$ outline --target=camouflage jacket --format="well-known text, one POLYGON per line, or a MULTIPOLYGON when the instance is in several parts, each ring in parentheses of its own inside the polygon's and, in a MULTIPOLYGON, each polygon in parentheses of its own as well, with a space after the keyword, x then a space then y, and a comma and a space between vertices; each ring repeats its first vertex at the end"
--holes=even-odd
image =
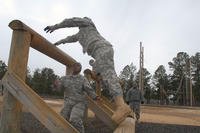
POLYGON ((136 89, 130 88, 127 93, 126 96, 126 101, 129 102, 137 102, 144 101, 144 98, 140 90, 138 89, 136 89))
POLYGON ((79 27, 79 31, 77 34, 70 36, 69 36, 64 39, 62 39, 62 42, 67 43, 75 42, 79 41, 83 48, 83 53, 88 53, 88 55, 92 55, 94 52, 96 50, 101 47, 108 46, 113 46, 100 35, 91 19, 86 17, 82 18, 74 17, 75 18, 65 19, 60 23, 53 26, 57 29, 59 28, 72 27, 79 27))
POLYGON ((65 89, 64 92, 64 98, 67 99, 65 98, 70 98, 71 100, 82 101, 86 100, 86 94, 87 94, 94 99, 96 98, 96 94, 95 91, 90 85, 88 81, 84 76, 80 75, 68 75, 61 78, 61 84, 64 88, 65 89))

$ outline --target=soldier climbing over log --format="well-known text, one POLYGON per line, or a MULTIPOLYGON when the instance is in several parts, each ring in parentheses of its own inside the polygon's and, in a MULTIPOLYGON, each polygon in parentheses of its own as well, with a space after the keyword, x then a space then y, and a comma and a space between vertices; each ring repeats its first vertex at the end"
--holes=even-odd
POLYGON ((71 36, 67 36, 67 37, 55 43, 55 45, 65 44, 66 43, 79 42, 83 49, 83 53, 86 53, 91 56, 95 59, 96 66, 96 70, 94 70, 98 73, 101 73, 102 78, 108 82, 109 86, 109 90, 112 95, 114 100, 117 107, 112 117, 113 120, 117 123, 118 123, 122 122, 131 111, 130 107, 124 102, 122 90, 120 85, 118 81, 117 75, 115 71, 114 62, 114 51, 112 45, 105 38, 101 36, 92 20, 90 18, 86 17, 82 18, 74 17, 73 18, 65 19, 60 23, 51 26, 47 26, 44 30, 51 33, 56 30, 62 28, 78 27, 80 31, 76 34, 71 36))
POLYGON ((54 84, 54 87, 58 89, 59 88, 64 87, 64 105, 60 113, 61 113, 61 115, 73 125, 80 133, 84 133, 85 132, 84 125, 84 119, 86 112, 85 113, 87 106, 87 101, 85 93, 87 93, 92 99, 97 101, 101 99, 98 97, 86 78, 80 74, 81 69, 81 65, 80 63, 76 63, 72 66, 73 70, 73 71, 71 75, 67 75, 62 77, 61 80, 56 80, 54 84))

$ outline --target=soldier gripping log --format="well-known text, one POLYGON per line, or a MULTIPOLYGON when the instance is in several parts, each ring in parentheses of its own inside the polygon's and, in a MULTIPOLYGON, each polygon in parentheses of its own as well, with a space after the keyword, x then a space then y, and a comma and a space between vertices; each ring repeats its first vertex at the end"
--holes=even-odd
POLYGON ((62 87, 64 87, 64 105, 60 113, 61 113, 61 115, 73 125, 80 133, 84 133, 84 117, 87 106, 87 101, 85 93, 86 93, 92 98, 95 100, 100 100, 98 96, 96 94, 93 88, 92 89, 87 79, 83 76, 79 74, 81 69, 81 65, 79 63, 75 63, 72 67, 73 67, 73 71, 72 75, 68 75, 61 78, 61 80, 56 80, 54 84, 54 87, 58 89, 62 87))
POLYGON ((90 18, 86 17, 82 18, 75 17, 73 18, 66 19, 59 23, 51 26, 47 26, 44 30, 51 33, 56 30, 61 28, 72 27, 78 27, 80 31, 76 34, 71 36, 67 36, 65 39, 61 39, 61 40, 55 43, 55 45, 65 44, 66 43, 79 42, 83 49, 83 53, 86 53, 91 56, 95 59, 96 66, 96 70, 94 70, 98 73, 101 73, 103 79, 107 81, 109 85, 109 90, 114 100, 117 107, 112 117, 113 120, 117 123, 118 123, 122 122, 131 111, 130 107, 124 102, 122 90, 120 85, 118 81, 117 75, 115 71, 114 62, 114 53, 112 45, 100 35, 95 25, 90 18))

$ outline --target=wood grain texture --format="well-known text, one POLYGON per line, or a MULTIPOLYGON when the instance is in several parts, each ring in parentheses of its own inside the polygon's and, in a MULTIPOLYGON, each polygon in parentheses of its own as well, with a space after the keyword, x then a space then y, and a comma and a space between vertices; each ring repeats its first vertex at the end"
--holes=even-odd
POLYGON ((76 62, 76 60, 75 60, 67 54, 58 48, 50 42, 40 35, 35 31, 28 26, 24 24, 24 23, 19 20, 13 20, 13 21, 9 23, 9 27, 14 30, 24 30, 30 33, 31 35, 31 47, 52 58, 61 63, 62 64, 67 65, 65 66, 70 66, 76 62))
MULTIPOLYGON (((9 58, 8 65, 8 71, 13 72, 17 75, 23 80, 25 80, 27 68, 27 64, 28 58, 31 35, 27 32, 23 30, 18 30, 20 31, 13 31, 12 40, 11 45, 9 58)), ((18 100, 6 90, 5 91, 3 101, 3 107, 1 121, 0 129, 0 133, 20 133, 20 119, 22 106, 18 100)))
POLYGON ((41 99, 39 95, 38 95, 28 86, 16 75, 12 73, 6 73, 3 80, 3 84, 7 90, 21 102, 33 115, 53 133, 77 133, 78 131, 72 126, 61 116, 54 111, 41 99))

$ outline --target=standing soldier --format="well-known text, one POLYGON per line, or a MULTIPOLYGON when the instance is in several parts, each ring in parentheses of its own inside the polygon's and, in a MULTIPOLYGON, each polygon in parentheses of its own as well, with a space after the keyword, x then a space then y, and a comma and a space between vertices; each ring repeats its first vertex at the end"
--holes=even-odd
POLYGON ((144 98, 141 92, 136 86, 134 83, 132 86, 128 91, 126 95, 126 100, 133 111, 135 115, 137 123, 138 121, 139 123, 140 115, 140 103, 144 104, 142 103, 144 103, 144 98))
POLYGON ((62 110, 61 111, 61 115, 73 125, 80 133, 84 133, 84 126, 83 121, 85 113, 87 106, 87 101, 86 97, 85 92, 91 97, 95 100, 97 100, 99 99, 96 95, 94 91, 89 84, 88 80, 83 76, 79 74, 81 70, 81 64, 77 63, 76 63, 71 67, 73 67, 73 71, 72 75, 69 75, 62 77, 60 81, 56 80, 55 83, 55 87, 57 88, 64 87, 64 106, 62 110))
POLYGON ((71 27, 79 27, 79 31, 76 35, 69 36, 55 43, 55 45, 57 45, 79 41, 80 45, 82 45, 83 51, 83 53, 86 53, 91 56, 95 59, 96 69, 95 71, 98 73, 101 73, 102 78, 108 82, 109 84, 109 90, 114 100, 117 107, 112 117, 113 120, 117 123, 118 123, 122 122, 131 111, 130 107, 124 102, 123 95, 120 84, 119 84, 116 72, 115 73, 114 62, 114 53, 112 45, 101 36, 96 28, 96 27, 90 18, 86 17, 82 18, 74 17, 75 18, 66 19, 61 22, 61 23, 53 25, 54 26, 48 26, 44 29, 46 32, 50 32, 50 33, 60 28, 71 27))

